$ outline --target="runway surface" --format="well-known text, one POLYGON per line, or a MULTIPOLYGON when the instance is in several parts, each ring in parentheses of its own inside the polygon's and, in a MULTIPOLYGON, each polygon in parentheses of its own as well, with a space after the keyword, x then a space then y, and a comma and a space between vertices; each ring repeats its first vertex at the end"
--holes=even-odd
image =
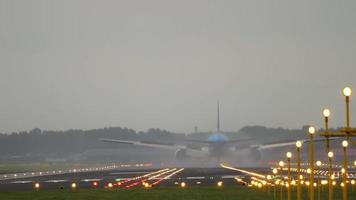
MULTIPOLYGON (((222 165, 218 168, 175 168, 171 167, 167 168, 127 168, 109 167, 101 169, 88 169, 77 171, 69 171, 58 173, 44 173, 31 175, 23 174, 14 175, 3 177, 0 181, 0 191, 12 191, 35 190, 37 185, 40 190, 54 189, 87 188, 127 189, 147 187, 157 187, 176 186, 174 187, 207 186, 230 185, 245 185, 251 181, 251 177, 266 181, 266 175, 271 173, 271 168, 236 168, 222 165)), ((327 170, 315 171, 322 179, 327 179, 327 170)), ((355 171, 351 171, 348 177, 355 180, 355 171)), ((306 180, 308 179, 307 169, 302 170, 306 180)), ((339 171, 335 175, 338 182, 341 177, 339 171)), ((296 172, 293 168, 292 172, 295 177, 296 172)), ((284 177, 287 171, 284 171, 284 177)))
MULTIPOLYGON (((110 188, 112 184, 112 189, 117 188, 129 189, 137 187, 154 187, 175 186, 180 187, 183 181, 186 185, 186 187, 194 185, 216 185, 221 181, 225 185, 243 184, 235 179, 237 178, 246 179, 249 177, 242 173, 222 168, 203 168, 205 169, 193 168, 188 169, 180 168, 145 169, 139 168, 141 169, 131 169, 129 170, 115 169, 103 171, 97 171, 69 173, 31 177, 7 179, 0 182, 0 191, 29 190, 34 190, 35 184, 38 183, 41 190, 52 189, 66 189, 71 188, 73 183, 75 183, 76 188, 110 188)), ((264 171, 267 169, 258 169, 258 171, 264 171)))

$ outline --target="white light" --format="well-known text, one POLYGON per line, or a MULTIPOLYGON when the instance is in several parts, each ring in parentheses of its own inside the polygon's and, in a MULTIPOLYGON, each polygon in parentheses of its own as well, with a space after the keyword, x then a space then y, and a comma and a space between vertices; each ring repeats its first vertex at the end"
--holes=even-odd
POLYGON ((322 162, 320 161, 316 161, 316 164, 319 168, 322 164, 322 162))
POLYGON ((347 97, 351 96, 352 92, 352 89, 349 87, 345 87, 343 90, 343 95, 347 97))
POLYGON ((282 161, 280 161, 279 164, 280 167, 283 167, 284 166, 284 162, 282 161))
POLYGON ((309 174, 311 173, 311 169, 309 167, 307 170, 308 175, 309 174))
POLYGON ((310 134, 314 134, 315 132, 315 127, 311 126, 310 126, 308 130, 310 134))
POLYGON ((291 157, 292 159, 292 153, 291 152, 287 152, 286 155, 286 157, 290 159, 291 157))
POLYGON ((333 152, 328 152, 328 156, 329 158, 333 158, 334 155, 333 152))
POLYGON ((323 110, 323 116, 325 117, 329 117, 331 113, 329 109, 328 110, 327 108, 323 110))
POLYGON ((348 142, 349 141, 345 140, 342 142, 342 146, 346 148, 347 146, 348 148, 348 142))
POLYGON ((301 141, 297 141, 296 144, 297 149, 298 148, 302 147, 302 142, 301 141))
POLYGON ((279 171, 275 168, 271 171, 275 174, 279 173, 277 172, 279 171))

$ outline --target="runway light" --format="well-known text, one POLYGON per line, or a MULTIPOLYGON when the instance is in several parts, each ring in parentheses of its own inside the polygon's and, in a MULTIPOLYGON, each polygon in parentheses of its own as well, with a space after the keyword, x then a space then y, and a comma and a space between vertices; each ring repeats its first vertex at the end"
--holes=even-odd
POLYGON ((185 188, 186 187, 186 183, 185 182, 181 182, 180 186, 182 187, 180 188, 185 188))
POLYGON ((77 185, 76 183, 72 183, 71 186, 72 189, 74 189, 78 186, 77 185))
POLYGON ((96 187, 98 186, 98 182, 93 182, 93 186, 96 187))
POLYGON ((345 87, 343 90, 343 95, 347 97, 351 96, 352 94, 352 89, 349 87, 345 87))
POLYGON ((218 187, 222 187, 223 186, 223 182, 221 181, 220 180, 217 184, 218 187))

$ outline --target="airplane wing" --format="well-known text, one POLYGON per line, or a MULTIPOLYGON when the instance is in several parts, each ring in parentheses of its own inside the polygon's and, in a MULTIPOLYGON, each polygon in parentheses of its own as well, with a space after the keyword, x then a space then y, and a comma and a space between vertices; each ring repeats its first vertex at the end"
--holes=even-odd
MULTIPOLYGON (((271 143, 256 145, 251 145, 250 148, 254 148, 260 150, 264 150, 276 148, 281 147, 291 146, 295 146, 296 142, 296 140, 287 141, 271 143)), ((317 142, 321 142, 325 141, 325 138, 316 138, 312 141, 317 142)), ((302 144, 310 142, 310 139, 306 139, 302 140, 298 140, 302 142, 302 144)), ((329 140, 336 140, 336 138, 329 138, 329 140)))
POLYGON ((160 143, 144 141, 137 141, 123 140, 111 139, 101 138, 100 141, 113 143, 126 144, 139 146, 148 147, 165 149, 174 150, 185 148, 187 147, 182 145, 177 145, 165 143, 160 143))
POLYGON ((123 140, 111 139, 101 138, 100 141, 107 142, 122 144, 134 145, 138 146, 156 148, 169 150, 173 150, 177 152, 178 150, 185 149, 189 151, 189 155, 195 156, 196 157, 207 156, 208 154, 208 149, 204 148, 194 148, 188 145, 188 146, 165 143, 161 143, 148 141, 137 141, 123 140))

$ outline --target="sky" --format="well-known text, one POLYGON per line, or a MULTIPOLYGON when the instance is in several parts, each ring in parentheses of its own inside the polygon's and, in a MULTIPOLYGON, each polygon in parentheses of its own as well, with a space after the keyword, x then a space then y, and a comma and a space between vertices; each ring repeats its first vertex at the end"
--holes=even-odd
MULTIPOLYGON (((185 0, 174 1, 166 0, 135 1, 79 0, 38 1, 0 0, 0 132, 7 133, 38 128, 49 130, 88 129, 115 126, 127 127, 139 130, 159 128, 182 133, 191 133, 196 125, 199 131, 216 131, 216 103, 219 98, 221 105, 221 129, 225 131, 236 131, 246 125, 262 125, 270 127, 299 128, 307 124, 322 126, 321 108, 328 107, 333 111, 330 121, 332 127, 344 125, 344 98, 341 93, 342 88, 347 85, 356 87, 356 1, 311 1, 309 0, 287 1, 283 0, 259 1, 251 0, 239 1, 185 0)), ((356 99, 351 97, 351 125, 356 122, 356 99)))

